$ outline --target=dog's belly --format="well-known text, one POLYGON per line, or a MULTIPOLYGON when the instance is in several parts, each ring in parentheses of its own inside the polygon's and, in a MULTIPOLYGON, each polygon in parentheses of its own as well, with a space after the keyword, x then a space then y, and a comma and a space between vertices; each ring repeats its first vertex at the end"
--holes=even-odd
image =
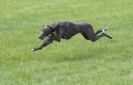
POLYGON ((64 32, 62 36, 63 39, 70 39, 71 38, 78 33, 80 33, 80 31, 76 30, 68 30, 64 32))
POLYGON ((62 35, 63 40, 64 39, 69 39, 75 35, 76 35, 76 33, 66 32, 62 35))

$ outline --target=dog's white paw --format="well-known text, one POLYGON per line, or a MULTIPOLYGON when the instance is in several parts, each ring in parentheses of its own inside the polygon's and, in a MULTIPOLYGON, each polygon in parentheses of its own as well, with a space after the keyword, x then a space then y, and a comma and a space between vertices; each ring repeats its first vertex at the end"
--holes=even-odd
POLYGON ((106 33, 106 32, 108 28, 109 27, 104 27, 106 28, 102 29, 102 33, 106 33))
POLYGON ((105 27, 106 31, 108 28, 109 27, 105 27))
POLYGON ((106 29, 102 29, 102 33, 106 33, 106 29))
POLYGON ((34 47, 32 50, 31 48, 31 51, 35 51, 34 47))

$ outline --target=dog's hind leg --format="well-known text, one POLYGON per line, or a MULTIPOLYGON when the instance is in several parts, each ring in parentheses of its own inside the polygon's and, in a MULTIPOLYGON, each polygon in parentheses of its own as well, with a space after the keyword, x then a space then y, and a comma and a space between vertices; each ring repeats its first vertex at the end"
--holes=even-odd
POLYGON ((43 44, 36 48, 33 48, 32 51, 35 51, 40 50, 48 45, 53 42, 53 36, 51 35, 49 35, 47 39, 43 42, 43 44))
POLYGON ((107 27, 104 29, 99 30, 95 33, 98 35, 104 34, 102 35, 106 37, 110 39, 111 39, 113 38, 106 33, 107 29, 106 30, 107 27))
POLYGON ((101 38, 101 37, 105 36, 111 39, 113 38, 111 37, 104 32, 102 30, 100 33, 100 30, 95 33, 92 27, 93 26, 88 26, 84 32, 81 34, 83 35, 85 39, 90 40, 94 42, 101 38))
POLYGON ((84 32, 81 33, 86 40, 90 40, 94 42, 95 41, 99 39, 99 35, 97 38, 97 35, 94 31, 92 26, 91 25, 87 25, 84 31, 84 32))
POLYGON ((82 34, 82 35, 86 40, 90 40, 86 33, 84 32, 80 34, 82 34))

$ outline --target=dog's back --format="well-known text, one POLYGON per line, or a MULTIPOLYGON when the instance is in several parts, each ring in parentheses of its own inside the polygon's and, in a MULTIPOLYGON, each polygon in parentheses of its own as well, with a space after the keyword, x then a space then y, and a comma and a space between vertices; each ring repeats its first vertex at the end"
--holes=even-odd
POLYGON ((79 24, 67 21, 61 21, 59 22, 52 23, 55 25, 58 25, 58 29, 62 30, 63 32, 63 38, 67 39, 71 39, 70 38, 78 33, 82 33, 86 27, 87 26, 90 24, 86 23, 77 23, 79 24))

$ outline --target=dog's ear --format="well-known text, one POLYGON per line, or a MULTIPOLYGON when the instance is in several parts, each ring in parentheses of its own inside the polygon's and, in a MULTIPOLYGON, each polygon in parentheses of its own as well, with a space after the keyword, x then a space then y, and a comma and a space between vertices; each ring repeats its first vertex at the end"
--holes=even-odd
POLYGON ((55 28, 51 25, 47 25, 50 29, 54 29, 55 28))
POLYGON ((42 25, 41 28, 45 27, 45 25, 42 25))
POLYGON ((40 30, 43 30, 46 25, 42 25, 40 28, 40 30))
POLYGON ((57 24, 50 24, 52 25, 47 25, 49 28, 54 29, 58 28, 59 25, 57 24))
POLYGON ((43 25, 39 28, 42 29, 47 25, 43 25))

